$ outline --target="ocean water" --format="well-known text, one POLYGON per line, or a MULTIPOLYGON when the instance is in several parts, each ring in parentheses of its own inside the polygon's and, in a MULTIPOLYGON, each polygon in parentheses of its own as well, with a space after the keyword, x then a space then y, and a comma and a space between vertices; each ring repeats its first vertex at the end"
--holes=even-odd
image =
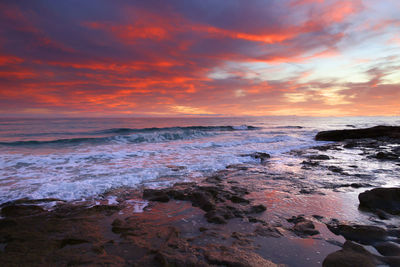
POLYGON ((255 152, 265 152, 271 154, 276 166, 295 156, 289 152, 325 143, 315 141, 314 137, 318 131, 332 129, 345 129, 367 127, 378 125, 400 125, 400 117, 368 117, 318 118, 293 116, 289 117, 205 118, 117 118, 75 119, 0 119, 0 203, 23 198, 39 199, 46 198, 56 198, 70 201, 94 198, 110 190, 126 187, 132 188, 149 187, 153 188, 166 186, 179 181, 188 181, 206 176, 233 164, 259 164, 259 160, 248 155, 255 152))

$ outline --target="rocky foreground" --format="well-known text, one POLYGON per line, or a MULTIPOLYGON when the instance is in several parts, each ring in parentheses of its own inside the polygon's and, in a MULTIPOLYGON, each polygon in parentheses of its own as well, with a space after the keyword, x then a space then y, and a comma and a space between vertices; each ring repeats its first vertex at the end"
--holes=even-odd
MULTIPOLYGON (((303 177, 278 175, 266 172, 256 166, 235 165, 195 183, 179 183, 165 189, 117 190, 104 195, 102 200, 70 203, 55 199, 29 200, 25 199, 3 204, 1 208, 0 231, 0 266, 225 266, 400 266, 400 188, 374 188, 374 181, 364 176, 351 174, 341 165, 328 164, 332 159, 328 152, 340 150, 360 150, 366 159, 379 162, 387 162, 394 166, 400 163, 400 141, 397 128, 380 126, 366 129, 323 132, 317 135, 316 139, 339 141, 314 148, 318 153, 309 155, 307 151, 299 152, 301 169, 331 172, 347 182, 321 182, 320 189, 303 177), (312 201, 311 209, 331 193, 341 189, 362 190, 358 195, 359 210, 370 218, 364 223, 344 221, 333 217, 327 211, 315 209, 306 214, 286 205, 292 199, 312 201), (318 249, 314 256, 309 249, 310 244, 318 249), (280 185, 280 192, 274 189, 275 183, 280 185), (316 258, 314 262, 306 262, 312 257, 316 258), (271 213, 278 214, 272 218, 271 213)), ((251 156, 259 160, 264 169, 268 169, 269 154, 257 153, 251 156)), ((351 162, 351 168, 357 169, 357 162, 351 162)))

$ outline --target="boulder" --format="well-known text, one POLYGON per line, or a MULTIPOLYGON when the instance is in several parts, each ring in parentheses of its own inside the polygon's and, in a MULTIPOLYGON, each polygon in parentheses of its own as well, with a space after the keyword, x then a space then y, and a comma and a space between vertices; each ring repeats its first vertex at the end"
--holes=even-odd
POLYGON ((400 138, 400 126, 376 126, 371 128, 357 129, 336 130, 319 132, 316 136, 315 139, 319 141, 342 141, 348 139, 357 139, 372 138, 374 139, 382 137, 400 138))
POLYGON ((374 255, 369 252, 364 248, 360 245, 357 244, 350 241, 346 241, 341 250, 335 252, 330 254, 324 259, 322 267, 352 267, 356 266, 371 267, 377 266, 379 262, 374 255))
POLYGON ((328 229, 332 232, 337 235, 342 235, 345 239, 355 241, 364 244, 370 245, 380 241, 384 241, 388 235, 388 232, 383 228, 376 226, 363 225, 351 224, 341 223, 334 221, 336 222, 331 222, 327 224, 328 229))
POLYGON ((9 205, 11 206, 6 206, 1 209, 1 215, 5 217, 15 217, 26 216, 35 215, 40 213, 44 211, 44 209, 39 206, 33 205, 9 205))
POLYGON ((360 206, 366 208, 370 209, 374 211, 379 209, 388 213, 397 215, 400 214, 400 188, 373 188, 375 189, 365 191, 365 192, 359 194, 358 199, 359 197, 360 206))

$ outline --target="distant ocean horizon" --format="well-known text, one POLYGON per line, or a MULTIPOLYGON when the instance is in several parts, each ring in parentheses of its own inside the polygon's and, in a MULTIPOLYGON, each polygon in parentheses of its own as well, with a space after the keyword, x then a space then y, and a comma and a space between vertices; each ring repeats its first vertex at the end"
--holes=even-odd
POLYGON ((125 118, 0 118, 0 203, 23 198, 39 199, 44 198, 56 198, 69 201, 94 198, 110 190, 119 188, 164 187, 180 181, 188 181, 206 176, 233 164, 251 164, 260 161, 250 156, 254 152, 270 153, 277 165, 293 156, 289 152, 298 149, 303 149, 323 143, 314 140, 315 133, 323 130, 360 128, 378 125, 400 125, 400 117, 316 117, 294 116, 268 116, 264 117, 145 117, 125 118))

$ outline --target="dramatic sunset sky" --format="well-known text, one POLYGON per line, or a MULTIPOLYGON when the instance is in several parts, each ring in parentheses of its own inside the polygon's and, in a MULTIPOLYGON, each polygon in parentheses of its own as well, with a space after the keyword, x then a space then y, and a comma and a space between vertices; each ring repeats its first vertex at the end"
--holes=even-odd
POLYGON ((27 1, 1 0, 0 5, 0 116, 190 116, 291 115, 331 116, 352 115, 400 115, 400 0, 152 0, 122 1, 113 0, 27 1))

